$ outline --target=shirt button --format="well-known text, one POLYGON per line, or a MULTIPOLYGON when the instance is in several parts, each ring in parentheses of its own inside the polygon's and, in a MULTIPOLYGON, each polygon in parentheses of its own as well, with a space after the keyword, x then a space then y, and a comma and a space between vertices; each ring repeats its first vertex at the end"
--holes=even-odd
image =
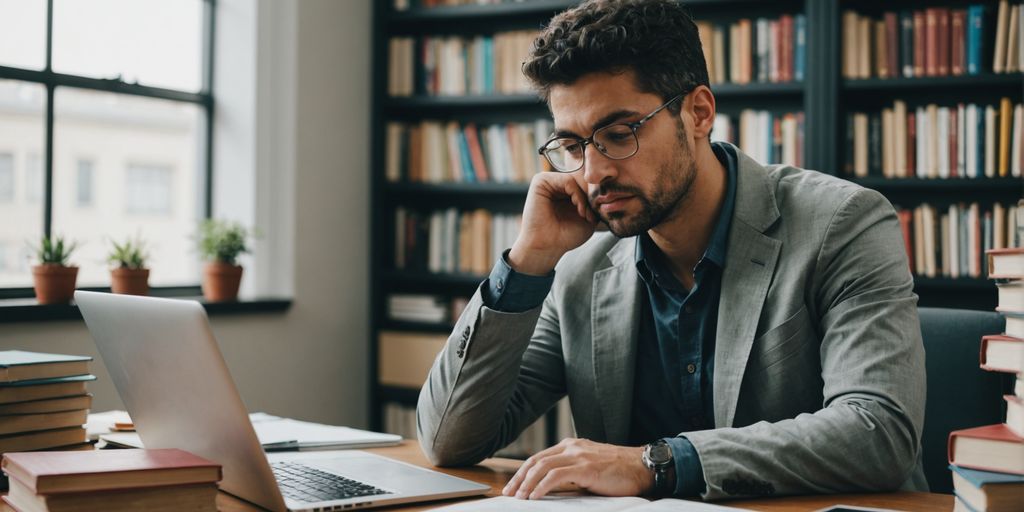
POLYGON ((692 363, 691 363, 687 365, 686 369, 689 374, 691 374, 695 373, 696 369, 696 365, 692 363))
POLYGON ((685 306, 684 311, 688 314, 692 314, 693 312, 693 307, 688 305, 689 306, 685 306))
POLYGON ((500 291, 503 290, 503 280, 499 279, 496 284, 496 288, 500 291))

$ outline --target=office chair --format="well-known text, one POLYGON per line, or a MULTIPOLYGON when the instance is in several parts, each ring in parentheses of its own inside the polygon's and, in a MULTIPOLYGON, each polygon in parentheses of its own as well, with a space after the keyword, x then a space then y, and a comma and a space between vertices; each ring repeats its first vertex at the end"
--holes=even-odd
POLYGON ((1003 394, 1007 391, 1007 375, 981 370, 979 366, 980 341, 983 335, 1003 333, 1005 320, 995 312, 934 308, 920 308, 919 312, 923 341, 926 354, 927 398, 922 444, 925 475, 932 493, 952 493, 952 476, 948 468, 947 443, 949 433, 954 430, 1004 422, 1003 394))

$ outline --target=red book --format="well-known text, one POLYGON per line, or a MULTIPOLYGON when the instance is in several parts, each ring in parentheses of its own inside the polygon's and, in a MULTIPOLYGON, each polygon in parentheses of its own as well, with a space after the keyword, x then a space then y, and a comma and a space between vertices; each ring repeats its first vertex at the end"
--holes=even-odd
POLYGON ((952 75, 963 75, 966 71, 966 34, 965 27, 967 22, 966 14, 966 10, 962 9, 951 10, 951 55, 950 70, 952 75))
POLYGON ((897 214, 899 220, 908 258, 910 270, 912 274, 915 273, 915 262, 913 246, 913 235, 912 231, 913 219, 913 212, 909 210, 900 210, 897 214))
POLYGON ((126 449, 61 452, 26 452, 5 454, 2 464, 3 471, 23 484, 37 494, 52 494, 191 484, 212 483, 222 479, 222 470, 219 464, 178 449, 164 449, 144 450, 126 449))
POLYGON ((916 145, 917 141, 916 130, 916 112, 908 112, 907 117, 907 142, 906 146, 907 150, 906 163, 907 161, 906 177, 914 177, 916 174, 916 145))
POLYGON ((780 82, 788 82, 793 80, 793 49, 794 31, 793 17, 789 14, 781 16, 779 23, 779 32, 781 56, 780 61, 780 82))
POLYGON ((937 21, 937 30, 936 44, 937 48, 936 67, 936 72, 938 76, 948 76, 950 68, 950 12, 948 8, 936 8, 935 10, 937 21))
POLYGON ((930 76, 938 76, 938 69, 939 45, 938 40, 939 36, 938 31, 938 8, 929 8, 925 10, 924 62, 925 75, 930 76))
POLYGON ((1018 474, 1024 474, 1024 439, 1016 435, 1003 423, 950 432, 948 444, 949 463, 958 466, 982 470, 1018 474))
POLYGON ((899 45, 900 37, 898 15, 894 12, 885 12, 884 19, 886 30, 886 38, 888 42, 886 60, 887 60, 888 78, 894 78, 899 76, 900 72, 900 65, 898 57, 899 45))
POLYGON ((982 338, 980 352, 980 368, 990 371, 1013 373, 1021 373, 1024 369, 1024 340, 1006 335, 987 335, 982 338))
POLYGON ((913 41, 914 59, 913 63, 914 77, 920 77, 925 76, 925 69, 926 60, 925 56, 926 38, 925 14, 924 11, 914 11, 913 16, 913 41))
POLYGON ((469 123, 464 126, 463 130, 466 138, 472 164, 476 177, 478 182, 486 182, 490 180, 483 153, 479 140, 477 128, 474 123, 469 123))

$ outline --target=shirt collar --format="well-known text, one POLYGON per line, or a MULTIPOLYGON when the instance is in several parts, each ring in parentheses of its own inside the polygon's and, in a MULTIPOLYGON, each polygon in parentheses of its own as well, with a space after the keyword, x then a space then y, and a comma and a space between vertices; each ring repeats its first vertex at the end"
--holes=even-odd
MULTIPOLYGON (((728 235, 735 204, 737 167, 737 157, 732 146, 716 142, 711 144, 712 150, 726 170, 726 194, 707 248, 701 262, 708 260, 720 268, 724 267, 728 242, 728 235)), ((651 284, 653 275, 661 267, 655 255, 661 253, 647 233, 643 232, 637 238, 635 253, 635 258, 637 269, 641 277, 646 283, 651 284)))

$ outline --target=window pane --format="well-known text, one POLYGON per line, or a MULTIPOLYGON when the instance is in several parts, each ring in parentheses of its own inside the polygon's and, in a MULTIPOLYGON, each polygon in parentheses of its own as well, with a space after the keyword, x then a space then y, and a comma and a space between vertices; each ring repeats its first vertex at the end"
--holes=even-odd
POLYGON ((45 66, 46 24, 46 0, 0 0, 0 60, 0 65, 38 70, 42 70, 45 66))
POLYGON ((203 2, 199 0, 94 0, 86 2, 79 0, 54 0, 54 42, 53 65, 56 72, 84 75, 100 78, 114 78, 120 75, 124 81, 174 89, 197 91, 201 88, 202 40, 202 24, 203 2))
POLYGON ((34 198, 42 198, 43 192, 41 156, 45 137, 44 121, 45 99, 45 88, 39 85, 9 80, 0 80, 0 220, 0 244, 4 247, 0 257, 0 287, 27 287, 32 285, 30 266, 35 263, 30 259, 32 252, 29 246, 37 244, 43 232, 43 205, 41 201, 33 202, 34 198))
POLYGON ((77 188, 76 203, 79 208, 83 208, 92 206, 93 190, 93 162, 89 160, 79 160, 77 166, 77 188))
POLYGON ((202 188, 205 184, 201 162, 202 116, 200 107, 193 104, 66 88, 55 90, 54 203, 53 232, 67 235, 79 243, 76 259, 80 266, 79 279, 80 286, 105 286, 109 284, 109 267, 106 260, 112 241, 141 236, 147 245, 151 270, 150 284, 154 286, 193 285, 199 283, 199 263, 193 238, 202 214, 202 188), (81 198, 88 194, 91 206, 81 207, 81 198), (90 181, 87 194, 82 189, 84 181, 90 181))

